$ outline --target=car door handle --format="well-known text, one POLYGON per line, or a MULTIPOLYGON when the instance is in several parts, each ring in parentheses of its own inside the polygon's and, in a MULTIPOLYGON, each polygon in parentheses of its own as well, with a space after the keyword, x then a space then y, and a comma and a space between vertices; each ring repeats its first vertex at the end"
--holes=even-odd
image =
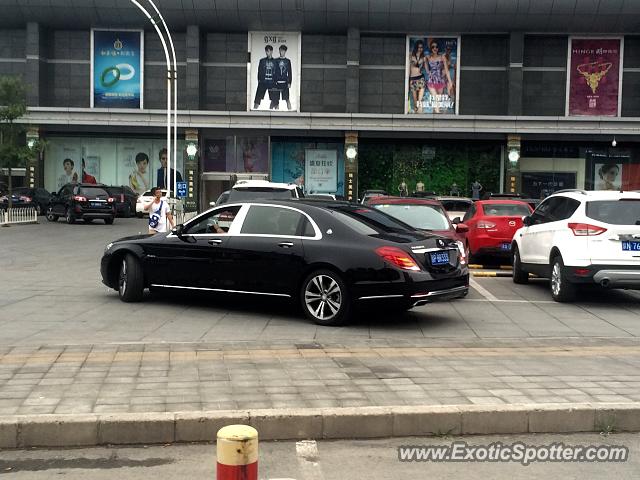
POLYGON ((292 242, 282 242, 278 244, 279 247, 284 248, 290 248, 294 246, 294 243, 292 242))
POLYGON ((214 245, 221 245, 222 243, 222 239, 210 239, 208 242, 209 244, 213 246, 214 245))

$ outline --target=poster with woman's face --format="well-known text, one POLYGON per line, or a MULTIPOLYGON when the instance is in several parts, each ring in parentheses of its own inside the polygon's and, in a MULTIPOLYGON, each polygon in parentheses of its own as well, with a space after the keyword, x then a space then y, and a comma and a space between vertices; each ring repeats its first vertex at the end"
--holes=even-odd
POLYGON ((423 114, 458 114, 459 55, 460 41, 459 37, 433 37, 426 35, 424 36, 408 36, 406 52, 406 113, 423 114))
POLYGON ((618 163, 596 163, 594 171, 594 190, 615 190, 619 191, 621 187, 623 165, 618 163))
POLYGON ((301 36, 299 32, 249 32, 250 70, 249 68, 247 110, 272 111, 299 111, 300 83, 300 66, 301 36))
POLYGON ((45 188, 50 191, 55 192, 59 191, 61 187, 69 183, 78 183, 81 181, 82 171, 81 161, 82 157, 82 148, 79 140, 75 139, 61 139, 57 142, 50 142, 46 149, 45 176, 45 188))
POLYGON ((152 187, 151 163, 151 141, 145 141, 134 140, 125 142, 119 142, 117 154, 119 159, 118 174, 119 184, 128 186, 138 194, 142 194, 147 191, 152 187))

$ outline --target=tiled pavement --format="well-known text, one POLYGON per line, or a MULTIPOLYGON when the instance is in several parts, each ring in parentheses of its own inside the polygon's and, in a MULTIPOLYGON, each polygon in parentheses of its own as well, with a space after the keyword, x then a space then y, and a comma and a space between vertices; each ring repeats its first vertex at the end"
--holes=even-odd
POLYGON ((293 407, 320 407, 408 405, 601 402, 640 402, 640 341, 627 339, 459 341, 444 340, 414 341, 365 341, 347 346, 336 344, 236 343, 14 347, 0 348, 0 415, 22 414, 151 412, 293 407))

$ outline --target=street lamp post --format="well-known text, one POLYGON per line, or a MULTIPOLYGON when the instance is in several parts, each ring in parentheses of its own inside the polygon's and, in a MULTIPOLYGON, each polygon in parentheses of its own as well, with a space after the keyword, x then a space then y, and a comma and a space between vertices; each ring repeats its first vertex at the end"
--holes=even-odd
MULTIPOLYGON (((149 11, 136 0, 131 0, 132 3, 142 11, 154 27, 159 36, 164 51, 167 68, 167 168, 166 172, 165 185, 168 191, 168 196, 171 197, 172 188, 170 175, 172 162, 171 158, 173 152, 173 158, 174 170, 177 165, 177 64, 174 45, 172 38, 166 23, 159 10, 152 0, 146 0, 151 6, 155 12, 153 16, 149 11), (171 59, 167 42, 159 26, 157 19, 159 19, 169 43, 171 51, 171 59), (172 87, 173 89, 173 151, 172 148, 172 133, 171 129, 172 111, 172 87)), ((177 188, 177 175, 174 174, 173 185, 173 191, 175 192, 177 188)))

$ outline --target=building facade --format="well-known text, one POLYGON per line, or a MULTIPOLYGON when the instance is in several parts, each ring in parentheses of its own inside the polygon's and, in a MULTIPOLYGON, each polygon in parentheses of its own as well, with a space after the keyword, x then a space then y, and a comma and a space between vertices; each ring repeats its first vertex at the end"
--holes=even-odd
MULTIPOLYGON (((561 188, 640 188, 640 0, 613 1, 445 0, 285 0, 274 2, 251 0, 212 0, 207 2, 167 0, 159 4, 172 31, 178 63, 178 170, 188 185, 188 206, 204 208, 239 178, 262 178, 302 184, 307 192, 333 192, 355 199, 364 189, 381 188, 397 195, 420 189, 448 195, 455 183, 462 195, 471 196, 471 184, 478 180, 487 192, 518 192, 537 199, 561 188), (185 153, 189 142, 199 147, 195 157, 185 153)), ((132 3, 51 0, 46 6, 0 1, 0 75, 20 75, 28 85, 29 135, 44 140, 45 148, 39 160, 28 166, 17 181, 56 190, 66 181, 88 175, 108 184, 128 184, 141 192, 161 181, 161 162, 166 144, 166 62, 158 34, 132 3)))

